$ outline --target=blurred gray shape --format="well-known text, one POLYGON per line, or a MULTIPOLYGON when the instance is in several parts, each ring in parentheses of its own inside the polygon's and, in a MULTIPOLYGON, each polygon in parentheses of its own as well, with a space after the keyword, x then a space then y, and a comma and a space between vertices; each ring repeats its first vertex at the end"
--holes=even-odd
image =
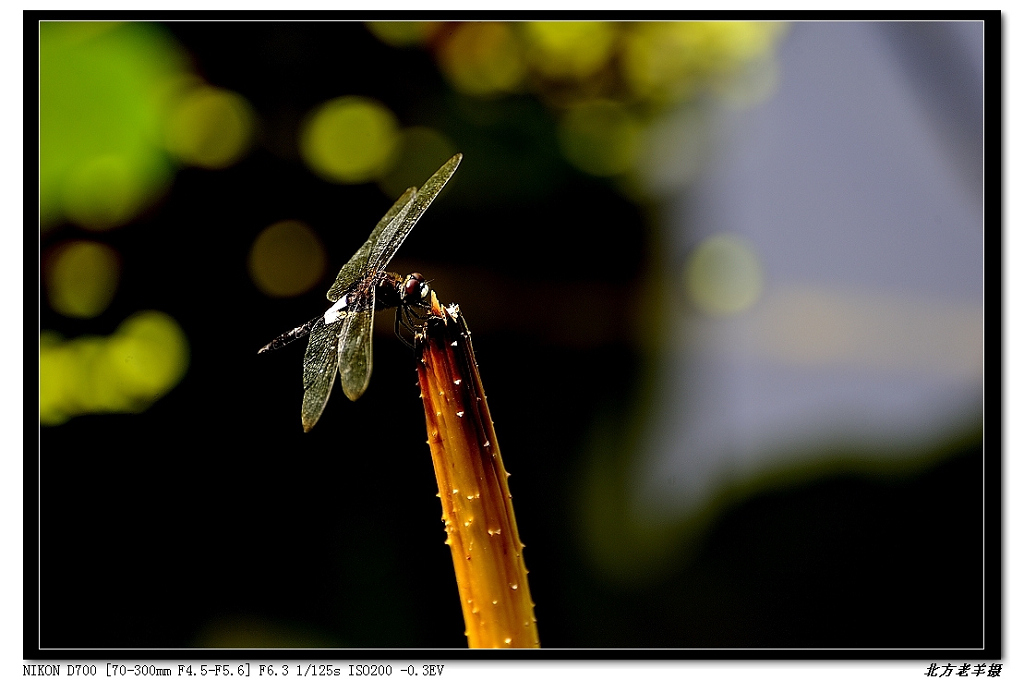
POLYGON ((865 457, 899 455, 981 424, 983 310, 982 119, 983 40, 981 23, 845 23, 796 23, 779 47, 779 89, 768 101, 746 111, 719 110, 709 165, 676 203, 669 271, 682 271, 688 254, 704 237, 721 232, 742 235, 757 251, 765 280, 762 298, 748 311, 725 318, 704 317, 680 304, 672 317, 674 351, 669 354, 647 444, 636 469, 634 506, 652 521, 691 509, 725 480, 743 477, 810 455, 825 459, 837 448, 860 450, 865 457))

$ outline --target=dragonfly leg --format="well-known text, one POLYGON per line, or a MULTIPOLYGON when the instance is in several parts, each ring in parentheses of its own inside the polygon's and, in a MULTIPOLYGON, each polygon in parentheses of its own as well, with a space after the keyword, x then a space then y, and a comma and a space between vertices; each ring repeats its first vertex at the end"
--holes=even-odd
POLYGON ((395 325, 395 333, 406 346, 413 349, 415 348, 414 343, 406 338, 401 332, 403 328, 414 335, 421 329, 426 316, 419 314, 413 306, 407 305, 402 305, 396 310, 395 325))
POLYGON ((397 337, 401 340, 403 344, 412 349, 414 348, 414 344, 401 333, 403 328, 409 329, 410 327, 405 318, 406 306, 401 306, 396 309, 394 330, 397 337))

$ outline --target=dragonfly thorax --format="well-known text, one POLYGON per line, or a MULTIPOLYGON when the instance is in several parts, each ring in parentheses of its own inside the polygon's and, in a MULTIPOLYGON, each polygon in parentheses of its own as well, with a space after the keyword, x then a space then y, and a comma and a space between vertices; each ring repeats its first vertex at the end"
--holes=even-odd
MULTIPOLYGON (((420 273, 415 273, 404 276, 391 272, 383 272, 376 285, 374 304, 374 309, 379 310, 385 309, 427 305, 430 293, 430 289, 424 277, 420 273)), ((353 304, 350 299, 349 306, 353 304)))

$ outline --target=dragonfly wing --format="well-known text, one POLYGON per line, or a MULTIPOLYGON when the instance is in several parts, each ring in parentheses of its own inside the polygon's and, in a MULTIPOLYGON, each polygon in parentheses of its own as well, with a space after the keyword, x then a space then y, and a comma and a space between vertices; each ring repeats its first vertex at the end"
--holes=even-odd
POLYGON ((367 240, 341 269, 327 295, 329 301, 338 302, 345 295, 350 295, 346 311, 330 324, 320 317, 313 326, 304 359, 302 421, 307 433, 319 419, 332 389, 336 371, 340 372, 343 390, 350 400, 356 400, 366 391, 372 369, 372 328, 374 312, 376 277, 387 265, 418 220, 443 188, 461 162, 462 154, 456 154, 426 181, 421 189, 410 188, 400 197, 380 220, 367 240))
POLYGON ((454 173, 462 159, 462 154, 458 153, 450 159, 416 191, 404 213, 385 227, 370 246, 371 251, 367 260, 367 270, 375 273, 385 269, 408 234, 454 173))
POLYGON ((302 407, 302 421, 304 430, 308 432, 315 424, 322 413, 332 388, 338 367, 338 336, 347 317, 328 325, 321 316, 311 329, 309 342, 305 353, 303 365, 303 375, 304 393, 302 407))
POLYGON ((350 312, 343 321, 345 325, 338 340, 339 369, 343 391, 349 399, 355 401, 364 393, 367 387, 372 369, 372 330, 374 315, 375 288, 371 286, 368 297, 368 304, 355 311, 350 312))
POLYGON ((340 299, 342 295, 350 290, 363 274, 368 259, 381 235, 393 222, 402 220, 411 206, 410 202, 416 193, 415 187, 409 187, 380 220, 366 241, 342 268, 328 292, 327 297, 330 301, 335 302, 340 299))

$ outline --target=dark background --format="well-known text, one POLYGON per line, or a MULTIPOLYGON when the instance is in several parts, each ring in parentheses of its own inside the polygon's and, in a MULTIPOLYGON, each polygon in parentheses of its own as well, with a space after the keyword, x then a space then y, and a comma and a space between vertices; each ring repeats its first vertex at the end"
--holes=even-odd
MULTIPOLYGON (((983 581, 983 477, 981 431, 958 433, 928 455, 935 461, 914 474, 886 477, 824 472, 800 483, 762 484, 722 505, 662 576, 630 585, 605 581, 589 567, 572 505, 590 431, 599 418, 613 418, 639 388, 641 355, 626 327, 633 319, 623 308, 649 264, 652 211, 573 169, 557 153, 553 123, 528 95, 470 103, 448 89, 427 51, 389 49, 356 23, 168 23, 166 27, 193 57, 196 70, 210 83, 245 95, 261 120, 261 144, 229 171, 180 170, 168 197, 132 225, 102 236, 125 256, 119 293, 104 314, 87 322, 69 320, 41 307, 41 326, 64 334, 107 333, 140 306, 166 311, 182 324, 191 345, 190 371, 169 395, 138 415, 89 415, 40 431, 40 647, 166 648, 202 646, 323 647, 464 647, 463 624, 424 433, 412 354, 390 333, 391 312, 380 314, 371 387, 357 403, 335 396, 311 434, 300 431, 301 345, 257 357, 265 341, 323 311, 329 280, 365 236, 330 229, 341 210, 371 228, 390 203, 375 186, 341 187, 318 180, 300 161, 287 137, 304 111, 338 94, 357 93, 382 100, 401 120, 434 126, 456 141, 466 160, 408 240, 391 269, 424 271, 444 301, 460 302, 470 327, 511 482, 543 647, 792 648, 971 648, 993 643, 982 637, 983 606, 998 580, 983 581), (324 285, 298 298, 270 301, 253 286, 244 267, 251 241, 265 225, 282 218, 299 218, 318 229, 330 259, 324 285)), ((75 229, 67 225, 43 237, 43 249, 75 229)))

